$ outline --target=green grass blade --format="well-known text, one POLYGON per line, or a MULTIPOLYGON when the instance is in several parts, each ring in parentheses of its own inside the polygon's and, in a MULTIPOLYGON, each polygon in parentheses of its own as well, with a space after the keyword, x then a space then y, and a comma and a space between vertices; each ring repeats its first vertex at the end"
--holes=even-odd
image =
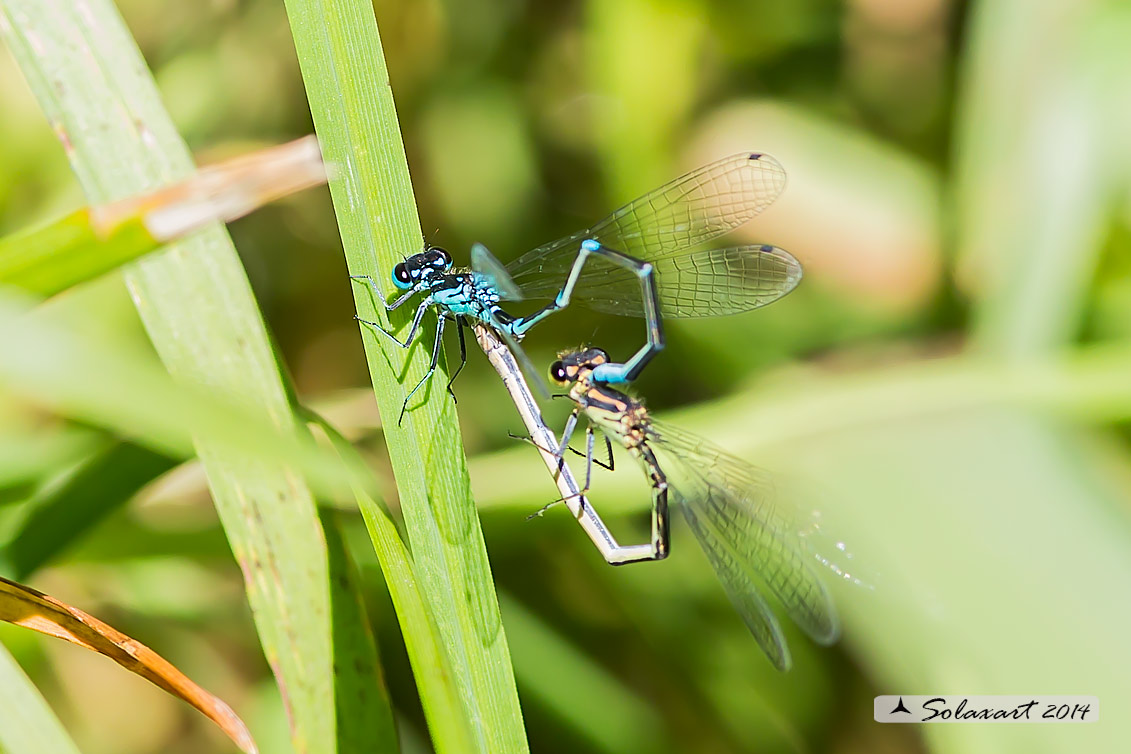
POLYGON ((618 679, 530 611, 517 599, 503 595, 501 600, 515 658, 516 670, 523 689, 572 728, 586 737, 594 748, 612 754, 633 751, 663 751, 664 720, 618 679))
MULTIPOLYGON (((418 578, 441 634, 466 717, 474 722, 477 750, 488 752, 526 751, 527 747, 508 650, 479 523, 471 496, 454 404, 442 388, 446 378, 437 373, 424 403, 407 413, 402 426, 388 420, 385 431, 418 578)), ((393 265, 421 248, 422 240, 405 156, 372 5, 366 0, 288 0, 286 4, 315 124, 327 161, 338 166, 342 175, 330 183, 350 273, 367 274, 386 282, 393 265)), ((363 327, 363 337, 378 404, 383 417, 398 417, 406 391, 424 375, 432 340, 425 336, 408 355, 363 327)), ((366 319, 387 320, 365 285, 354 285, 359 314, 366 319)), ((396 328, 403 328, 407 316, 396 313, 396 328)))
POLYGON ((214 221, 230 222, 267 203, 298 190, 325 182, 325 171, 313 135, 290 143, 264 149, 207 168, 177 184, 101 206, 83 209, 45 226, 0 239, 0 284, 11 285, 46 297, 96 277, 184 236, 214 221))
POLYGON ((359 580, 355 565, 349 558, 336 512, 322 509, 321 518, 327 545, 331 588, 331 614, 336 662, 335 682, 337 738, 340 753, 398 750, 396 729, 387 688, 384 681, 372 631, 359 588, 359 580), (352 662, 340 661, 352 657, 352 662))
MULTIPOLYGON (((406 648, 436 749, 440 752, 463 752, 472 750, 472 733, 456 688, 438 629, 424 598, 412 559, 388 510, 358 486, 354 492, 392 600, 405 642, 406 648)), ((323 430, 333 446, 348 464, 357 460, 358 452, 333 426, 313 411, 305 411, 308 420, 323 430)))
MULTIPOLYGON (((340 456, 329 449, 318 447, 308 433, 279 427, 260 414, 202 387, 175 382, 150 356, 86 333, 77 334, 40 315, 43 309, 28 312, 26 299, 13 300, 8 292, 0 288, 0 350, 21 355, 20 359, 0 359, 0 385, 27 401, 133 439, 155 451, 183 459, 193 455, 194 441, 203 441, 222 455, 239 456, 266 467, 282 461, 302 471, 320 494, 335 500, 353 500, 352 487, 357 484, 369 489, 373 486, 372 475, 361 465, 344 465, 340 456)), ((77 444, 72 464, 82 458, 77 444)))
MULTIPOLYGON (((2 6, 9 45, 55 131, 65 136, 69 159, 89 198, 96 203, 111 201, 191 174, 190 157, 161 102, 147 67, 111 1, 95 0, 77 4, 60 0, 5 0, 2 6)), ((297 752, 336 750, 333 666, 326 552, 312 495, 295 472, 202 443, 198 447, 225 530, 240 565, 262 645, 286 699, 297 752)), ((258 409, 285 429, 294 423, 265 329, 235 251, 222 229, 215 228, 139 263, 125 274, 150 337, 170 372, 179 379, 204 383, 258 409)))
POLYGON ((23 582, 28 575, 53 559, 114 511, 125 504, 144 486, 176 465, 177 461, 169 456, 132 443, 115 443, 100 451, 62 484, 51 488, 32 503, 34 509, 23 522, 9 544, 0 549, 0 560, 11 579, 23 582))
MULTIPOLYGON (((228 425, 233 408, 193 396, 161 372, 155 383, 136 370, 117 371, 107 378, 97 362, 135 368, 129 354, 96 342, 88 353, 79 343, 60 340, 38 317, 25 315, 5 319, 4 299, 0 295, 0 347, 25 355, 23 359, 0 361, 0 382, 31 398, 50 399, 88 420, 98 421, 119 432, 138 428, 128 410, 110 410, 107 414, 121 423, 109 422, 90 407, 95 404, 117 408, 107 396, 96 392, 93 400, 74 394, 90 385, 108 386, 142 406, 156 405, 177 406, 170 425, 150 428, 148 439, 159 447, 172 446, 160 454, 136 445, 124 444, 105 449, 44 500, 44 507, 30 517, 3 554, 7 563, 24 572, 39 564, 69 540, 68 532, 85 530, 89 519, 128 499, 137 488, 169 466, 177 448, 189 451, 193 436, 213 444, 270 448, 280 440, 273 428, 261 423, 253 435, 232 434, 234 429, 258 426, 240 417, 228 425), (19 332, 24 339, 13 342, 11 333, 19 332), (35 386, 41 393, 28 394, 28 386, 35 386)), ((336 667, 335 675, 339 748, 343 751, 355 751, 383 740, 386 748, 396 748, 390 707, 383 689, 375 649, 360 602, 351 568, 335 532, 324 528, 327 538, 336 667)), ((309 469, 313 478, 332 476, 348 484, 350 479, 367 481, 348 464, 361 461, 313 446, 296 457, 296 465, 306 470, 309 462, 326 467, 309 469)), ((397 579, 389 589, 416 589, 413 579, 397 579)), ((424 638, 434 633, 427 622, 414 633, 424 638)), ((459 722, 458 706, 444 712, 446 717, 459 722)), ((278 447, 269 452, 286 455, 287 451, 278 447)), ((439 635, 431 637, 437 648, 439 635)))
POLYGON ((90 211, 84 208, 48 225, 0 239, 0 283, 15 286, 36 294, 47 296, 104 273, 155 249, 161 245, 140 222, 126 222, 101 236, 95 228, 90 211))
POLYGON ((8 651, 0 644, 0 752, 9 752, 13 754, 79 754, 79 751, 39 693, 8 651))
POLYGON ((358 489, 357 500, 389 590, 401 629, 435 748, 442 754, 473 751, 475 738, 452 673, 451 664, 424 594, 412 559, 392 520, 379 504, 358 489))
MULTIPOLYGON (((0 433, 0 492, 8 493, 30 488, 42 478, 75 463, 96 450, 104 441, 95 432, 69 427, 54 433, 34 432, 6 427, 0 433)), ((11 494, 1 494, 0 505, 17 497, 11 494)))

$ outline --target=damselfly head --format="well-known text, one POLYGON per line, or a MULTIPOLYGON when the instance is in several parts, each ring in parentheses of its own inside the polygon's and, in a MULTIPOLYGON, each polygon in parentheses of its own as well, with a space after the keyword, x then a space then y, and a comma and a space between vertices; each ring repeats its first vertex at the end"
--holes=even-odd
POLYGON ((396 265, 393 269, 392 276, 394 284, 401 289, 406 290, 411 288, 423 279, 433 274, 444 273, 450 269, 452 264, 452 257, 444 248, 436 246, 428 246, 425 250, 409 257, 403 262, 396 265))
POLYGON ((582 372, 591 370, 595 367, 609 362, 609 355, 601 348, 589 348, 582 350, 559 354, 559 359, 550 365, 550 376, 553 381, 559 384, 567 384, 578 379, 582 372))

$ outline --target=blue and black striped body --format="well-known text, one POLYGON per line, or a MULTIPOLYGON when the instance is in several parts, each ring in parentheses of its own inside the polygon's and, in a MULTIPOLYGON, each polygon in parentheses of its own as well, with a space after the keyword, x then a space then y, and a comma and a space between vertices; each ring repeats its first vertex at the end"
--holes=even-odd
POLYGON ((451 318, 463 317, 486 324, 498 330, 504 330, 517 340, 521 339, 530 328, 523 326, 529 318, 514 316, 503 310, 498 303, 503 299, 491 283, 481 279, 471 270, 463 270, 458 272, 439 275, 430 280, 426 288, 432 303, 451 318))
POLYGON ((546 307, 531 315, 516 317, 503 310, 499 303, 505 299, 518 299, 517 293, 507 290, 508 281, 500 281, 480 272, 466 268, 453 270, 451 258, 447 251, 439 247, 432 246, 395 266, 393 274, 394 284, 408 295, 428 293, 420 307, 434 306, 451 319, 464 318, 483 323, 519 341, 535 323, 545 316, 546 307))

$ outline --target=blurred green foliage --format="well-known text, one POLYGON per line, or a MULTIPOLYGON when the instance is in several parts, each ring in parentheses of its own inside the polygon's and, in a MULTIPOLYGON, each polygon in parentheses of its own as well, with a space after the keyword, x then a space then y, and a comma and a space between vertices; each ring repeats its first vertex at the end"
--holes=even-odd
MULTIPOLYGON (((795 670, 782 677, 761 658, 685 531, 677 530, 673 558, 654 566, 608 569, 561 509, 524 521, 555 494, 536 457, 506 438, 518 426, 493 370, 474 352, 455 387, 493 572, 499 587, 532 751, 1116 752, 1130 734, 1116 711, 1094 726, 875 726, 869 699, 878 693, 1095 693, 1109 711, 1131 701, 1126 680, 1131 482, 1126 369, 1131 329, 1131 107, 1130 14, 1119 0, 845 0, 642 0, 562 3, 377 0, 375 4, 425 234, 462 261, 472 241, 483 241, 504 261, 541 242, 576 229, 680 171, 744 148, 774 153, 790 174, 786 195, 740 236, 786 247, 807 267, 802 289, 766 310, 725 320, 669 323, 669 347, 636 386, 652 407, 781 475, 813 485, 832 527, 843 533, 876 589, 837 588, 846 637, 834 650, 815 649, 794 631, 795 670), (1036 400, 1031 371, 1076 363, 1077 348, 1111 348, 1077 379, 1044 382, 1036 400), (980 383, 968 378, 980 366, 1007 366, 980 383)), ((6 570, 55 559, 27 580, 113 622, 168 656, 245 716, 265 751, 287 751, 286 721, 198 466, 181 465, 122 507, 110 502, 72 547, 11 545, 6 570)), ((283 5, 273 0, 166 3, 119 1, 181 133, 202 158, 309 132, 310 122, 283 5)), ((358 442, 397 500, 374 410, 329 198, 311 191, 232 225, 232 236, 300 394, 358 442)), ((69 649, 3 631, 2 637, 86 752, 221 752, 227 744, 189 711, 69 649)), ((0 419, 0 538, 14 536, 108 456, 99 434, 3 395, 0 419)), ((0 235, 83 204, 57 142, 9 59, 0 56, 0 235)), ((427 734, 395 618, 359 515, 343 514, 343 535, 361 570, 405 750, 427 750, 427 734)), ((146 343, 119 278, 111 277, 50 301, 40 314, 81 332, 146 343)), ((586 340, 625 356, 640 342, 639 324, 579 311, 550 320, 527 340, 534 362, 547 365, 556 349, 586 340)), ((618 530, 644 532, 647 495, 628 460, 597 479, 593 502, 617 512, 618 530)))

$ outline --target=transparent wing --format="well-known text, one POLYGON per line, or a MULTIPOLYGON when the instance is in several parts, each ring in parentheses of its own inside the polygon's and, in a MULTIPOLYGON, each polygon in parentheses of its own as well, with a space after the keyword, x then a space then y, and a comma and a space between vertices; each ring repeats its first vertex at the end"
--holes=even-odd
POLYGON ((473 271, 479 279, 492 287, 498 294, 501 300, 522 301, 523 295, 519 287, 515 284, 506 268, 495 258, 485 246, 479 243, 474 243, 471 250, 471 266, 473 271))
POLYGON ((544 400, 550 398, 550 393, 545 381, 540 374, 519 343, 510 332, 493 320, 487 322, 502 338, 520 366, 525 373, 529 383, 533 384, 536 390, 544 400))
POLYGON ((761 644, 764 636, 774 637, 774 626, 758 628, 765 619, 754 596, 760 587, 773 593, 794 622, 818 643, 833 643, 840 632, 834 606, 827 590, 814 571, 799 531, 797 514, 775 497, 769 476, 694 435, 662 423, 653 423, 648 435, 690 524, 737 608, 755 636, 761 644))
POLYGON ((644 261, 649 261, 702 244, 740 226, 761 212, 779 196, 785 185, 785 171, 775 159, 765 154, 747 152, 728 157, 695 170, 639 198, 614 212, 596 225, 536 248, 506 266, 513 280, 526 295, 541 281, 549 279, 555 287, 563 283, 576 256, 581 241, 590 238, 644 261))
POLYGON ((679 506, 732 604, 760 646, 776 668, 784 672, 792 666, 791 656, 779 623, 766 602, 757 590, 753 589, 740 554, 726 544, 726 540, 708 518, 700 516, 695 507, 676 488, 675 501, 679 506))
MULTIPOLYGON (((738 247, 669 253, 651 260, 655 268, 661 315, 667 317, 694 317, 727 315, 753 310, 778 300, 793 290, 803 277, 800 263, 786 251, 770 245, 750 245, 738 247)), ((644 315, 639 280, 634 273, 599 256, 591 256, 579 277, 572 299, 599 312, 640 317, 644 315)), ((550 298, 557 294, 565 279, 547 278, 536 279, 523 293, 532 298, 550 298)))
POLYGON ((881 575, 869 563, 860 559, 847 542, 838 536, 827 530, 820 511, 812 511, 807 524, 801 527, 800 536, 808 552, 826 571, 831 573, 842 582, 869 591, 875 591, 881 575))

